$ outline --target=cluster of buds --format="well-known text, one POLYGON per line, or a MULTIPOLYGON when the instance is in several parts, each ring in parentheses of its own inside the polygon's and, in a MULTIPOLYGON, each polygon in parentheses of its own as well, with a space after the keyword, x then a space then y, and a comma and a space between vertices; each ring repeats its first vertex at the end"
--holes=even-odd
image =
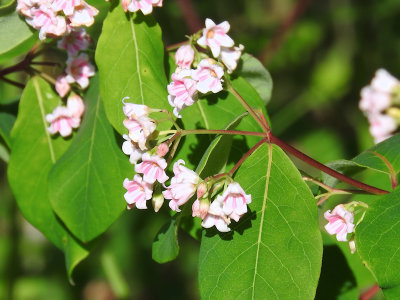
POLYGON ((122 0, 122 5, 125 12, 129 11, 132 12, 136 12, 140 10, 141 10, 144 15, 147 15, 153 12, 153 7, 162 7, 163 3, 163 0, 122 0))
POLYGON ((355 245, 354 236, 354 232, 359 223, 362 221, 366 211, 364 210, 369 207, 364 203, 360 202, 351 202, 347 204, 340 204, 336 206, 333 210, 329 210, 324 213, 324 216, 328 223, 325 227, 326 231, 331 235, 336 235, 337 240, 345 242, 349 241, 349 244, 351 252, 354 253, 356 249, 355 245), (361 217, 355 225, 354 220, 355 213, 361 212, 360 211, 364 212, 361 217), (348 240, 347 235, 351 234, 350 240, 348 240), (355 212, 356 208, 361 208, 361 209, 355 212))
POLYGON ((181 211, 180 207, 188 202, 196 193, 197 197, 192 206, 193 217, 200 217, 203 221, 201 226, 208 228, 215 226, 221 232, 229 231, 230 218, 239 221, 241 216, 247 212, 247 204, 251 203, 251 196, 246 194, 237 182, 232 182, 231 178, 221 177, 224 181, 229 181, 229 184, 223 193, 217 196, 210 205, 211 196, 209 192, 215 186, 219 179, 209 178, 203 181, 198 174, 186 167, 184 160, 180 159, 175 162, 173 166, 174 175, 171 179, 169 186, 164 185, 170 177, 166 174, 167 162, 163 157, 169 152, 169 147, 166 142, 158 144, 154 139, 156 127, 156 122, 149 117, 149 113, 160 110, 151 109, 144 105, 126 103, 124 97, 123 101, 124 105, 123 110, 126 118, 123 122, 129 133, 123 135, 125 141, 122 146, 123 153, 130 156, 130 163, 135 165, 134 169, 136 173, 131 181, 127 177, 122 184, 127 191, 124 196, 128 209, 135 207, 139 209, 147 209, 147 201, 152 199, 153 208, 157 212, 161 207, 165 200, 169 200, 170 209, 177 212, 181 211))
POLYGON ((397 128, 400 122, 400 108, 398 107, 400 104, 400 81, 391 75, 384 69, 379 69, 376 73, 369 86, 364 87, 361 91, 361 99, 359 105, 360 109, 364 112, 367 117, 370 124, 370 132, 374 139, 375 143, 378 143, 392 136, 393 133, 397 128))
POLYGON ((98 15, 98 10, 88 4, 83 0, 18 0, 17 9, 18 12, 26 17, 26 22, 34 28, 39 30, 39 37, 42 41, 47 37, 59 37, 69 33, 75 28, 83 26, 91 26, 94 22, 94 16, 98 15))
POLYGON ((180 111, 186 107, 193 105, 198 100, 198 93, 206 94, 209 93, 217 93, 224 89, 222 85, 225 67, 230 74, 236 68, 244 46, 234 47, 234 42, 227 34, 230 28, 229 22, 225 21, 217 25, 211 19, 206 19, 206 28, 202 30, 202 36, 197 39, 197 44, 202 47, 210 49, 214 58, 209 57, 204 53, 199 53, 192 43, 196 40, 196 34, 190 40, 188 45, 181 46, 176 52, 175 57, 177 68, 171 77, 172 81, 168 86, 168 100, 171 106, 174 107, 174 115, 180 118, 180 111))

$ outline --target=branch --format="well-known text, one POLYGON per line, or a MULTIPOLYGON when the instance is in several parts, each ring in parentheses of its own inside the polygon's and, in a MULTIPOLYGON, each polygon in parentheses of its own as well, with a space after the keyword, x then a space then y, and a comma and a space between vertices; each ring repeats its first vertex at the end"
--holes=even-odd
POLYGON ((190 32, 196 32, 202 28, 203 28, 203 24, 200 19, 195 9, 191 0, 177 0, 179 6, 183 15, 183 17, 185 21, 190 32))

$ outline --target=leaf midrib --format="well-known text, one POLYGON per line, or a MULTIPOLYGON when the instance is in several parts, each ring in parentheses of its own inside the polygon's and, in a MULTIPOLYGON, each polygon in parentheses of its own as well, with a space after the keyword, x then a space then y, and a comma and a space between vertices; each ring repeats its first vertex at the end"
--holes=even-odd
POLYGON ((143 84, 140 71, 140 70, 139 51, 137 43, 135 28, 134 28, 132 16, 130 16, 130 23, 132 34, 132 38, 134 42, 135 47, 136 64, 138 77, 140 92, 142 105, 144 105, 144 101, 143 88, 142 86, 143 84))

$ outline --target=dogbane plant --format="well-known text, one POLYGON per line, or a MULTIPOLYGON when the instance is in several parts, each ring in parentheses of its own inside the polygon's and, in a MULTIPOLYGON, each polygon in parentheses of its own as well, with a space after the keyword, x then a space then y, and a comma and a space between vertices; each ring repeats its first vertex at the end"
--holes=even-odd
POLYGON ((231 38, 229 21, 215 22, 207 17, 204 28, 175 45, 164 46, 160 28, 151 14, 154 8, 169 4, 159 0, 124 1, 107 13, 97 45, 93 43, 85 28, 92 26, 99 10, 83 1, 59 0, 19 0, 16 9, 24 21, 37 31, 38 42, 19 63, 0 70, 0 79, 23 88, 17 117, 10 136, 2 135, 10 150, 8 178, 23 216, 65 254, 67 271, 70 278, 76 265, 86 257, 109 227, 124 213, 135 219, 142 209, 153 208, 155 212, 168 214, 170 219, 155 237, 151 254, 156 262, 163 263, 176 259, 179 251, 178 232, 185 231, 200 242, 199 287, 202 298, 221 299, 241 298, 248 299, 311 299, 315 296, 321 270, 323 243, 336 243, 365 264, 388 299, 399 297, 399 264, 397 236, 400 222, 397 181, 399 169, 398 135, 391 136, 398 126, 398 80, 382 69, 378 71, 370 86, 362 89, 360 106, 370 122, 372 134, 378 144, 349 161, 339 161, 323 165, 275 136, 266 109, 270 97, 272 84, 269 74, 258 60, 245 52, 245 47, 231 38), (385 177, 379 186, 364 183, 345 175, 366 170, 385 177), (56 47, 66 52, 67 58, 62 68, 58 62, 38 61, 42 53, 56 47), (301 174, 286 153, 323 172, 319 178, 301 174), (6 77, 16 71, 24 71, 30 76, 26 85, 6 77), (55 76, 44 72, 41 66, 56 66, 58 72, 55 76))

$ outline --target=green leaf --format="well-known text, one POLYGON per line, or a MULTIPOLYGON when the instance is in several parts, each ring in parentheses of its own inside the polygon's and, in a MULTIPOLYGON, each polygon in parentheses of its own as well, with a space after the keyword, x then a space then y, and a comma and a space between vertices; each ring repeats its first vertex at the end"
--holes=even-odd
POLYGON ((400 247, 400 242, 399 238, 400 234, 400 188, 396 188, 392 193, 377 198, 370 205, 362 222, 357 226, 355 236, 357 251, 367 267, 369 268, 376 278, 378 283, 387 299, 399 299, 400 293, 400 255, 399 251, 400 247))
POLYGON ((37 38, 36 35, 34 36, 32 30, 26 22, 20 17, 16 11, 14 11, 11 13, 6 15, 0 16, 0 61, 3 61, 12 57, 23 53, 33 45, 37 38))
POLYGON ((15 118, 16 119, 14 115, 4 112, 0 112, 0 135, 3 139, 8 147, 11 148, 11 141, 10 136, 11 130, 15 122, 15 118))
POLYGON ((178 228, 179 218, 180 214, 175 214, 160 230, 157 234, 155 239, 152 245, 152 257, 156 262, 161 263, 165 263, 173 260, 177 257, 179 252, 178 235, 178 228))
MULTIPOLYGON (((131 98, 128 102, 143 104, 153 108, 170 109, 167 97, 167 82, 164 71, 164 51, 160 28, 152 16, 144 16, 140 13, 136 14, 125 14, 121 6, 118 6, 106 17, 96 52, 96 62, 98 66, 100 75, 100 90, 108 119, 117 131, 122 134, 127 131, 122 122, 125 117, 122 111, 122 98, 127 96, 131 98)), ((168 129, 172 125, 168 122, 164 122, 159 126, 160 130, 168 129)))
POLYGON ((269 73, 263 65, 258 59, 251 55, 244 53, 241 57, 241 62, 237 71, 240 75, 242 77, 250 83, 258 93, 265 105, 270 101, 272 92, 273 84, 272 78, 269 73))
POLYGON ((51 137, 47 130, 48 125, 45 116, 52 111, 59 103, 59 99, 47 82, 40 78, 34 76, 27 84, 20 101, 18 117, 11 133, 12 149, 8 170, 8 179, 21 212, 28 221, 45 235, 52 243, 65 252, 66 256, 66 263, 69 276, 71 276, 74 267, 89 254, 87 248, 76 240, 66 229, 56 216, 51 207, 48 195, 48 173, 59 157, 63 154, 70 144, 70 140, 66 140, 60 137, 51 137))
POLYGON ((218 234, 213 230, 204 231, 201 245, 199 262, 199 282, 202 298, 213 299, 314 299, 321 266, 322 250, 322 242, 318 224, 317 208, 315 200, 307 186, 303 181, 297 169, 279 147, 264 144, 251 155, 239 169, 235 178, 247 193, 252 195, 252 203, 248 206, 251 210, 236 224, 231 224, 233 232, 222 234, 218 234))
POLYGON ((124 178, 133 173, 133 167, 118 145, 113 130, 106 117, 98 91, 98 81, 96 77, 91 83, 87 96, 87 111, 80 128, 67 152, 59 159, 52 169, 49 175, 49 193, 53 209, 74 235, 84 242, 92 240, 106 230, 120 215, 127 208, 123 197, 124 191, 122 184, 124 178))

